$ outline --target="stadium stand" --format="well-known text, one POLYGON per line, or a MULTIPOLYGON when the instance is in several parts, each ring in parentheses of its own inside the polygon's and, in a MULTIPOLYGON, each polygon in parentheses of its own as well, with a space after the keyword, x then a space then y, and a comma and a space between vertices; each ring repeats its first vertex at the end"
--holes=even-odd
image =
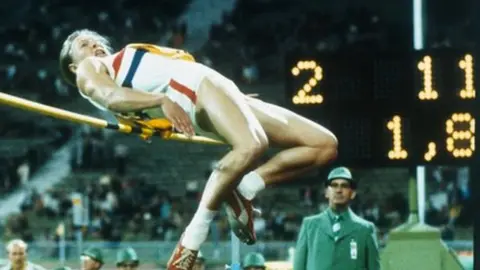
MULTIPOLYGON (((67 226, 66 240, 74 240, 76 229, 72 220, 72 194, 83 193, 88 200, 89 224, 81 228, 86 241, 126 242, 143 241, 176 241, 194 211, 212 163, 224 153, 225 147, 211 147, 159 141, 150 144, 136 137, 89 129, 0 106, 0 197, 7 197, 17 191, 25 193, 20 212, 9 215, 2 225, 3 241, 18 238, 31 242, 49 241, 54 243, 47 256, 39 252, 39 257, 50 260, 58 255, 58 223, 65 222, 67 226), (71 174, 45 192, 21 188, 31 176, 64 145, 73 141, 70 156, 71 174), (192 159, 183 159, 188 154, 192 159)), ((393 13, 409 12, 400 8, 387 8, 379 2, 376 8, 360 5, 348 7, 344 0, 332 5, 313 5, 307 0, 279 0, 275 1, 237 0, 233 11, 223 14, 221 22, 214 23, 208 34, 208 42, 204 42, 193 52, 198 60, 234 78, 247 93, 258 93, 265 99, 281 105, 286 103, 283 91, 283 60, 288 51, 312 48, 320 52, 344 50, 364 51, 370 49, 408 49, 411 45, 410 16, 401 17, 393 13)), ((151 2, 149 6, 130 0, 82 1, 73 7, 60 0, 36 0, 9 17, 0 29, 4 57, 0 66, 0 88, 5 92, 84 113, 97 114, 92 107, 78 97, 76 91, 61 80, 56 59, 63 39, 74 29, 90 28, 110 36, 115 47, 133 41, 142 41, 177 47, 188 47, 190 30, 184 15, 191 1, 166 0, 151 2)), ((303 216, 318 212, 326 207, 319 173, 303 178, 304 187, 278 188, 264 192, 256 202, 264 212, 256 221, 259 238, 266 241, 295 242, 303 216)), ((361 183, 361 195, 354 206, 356 213, 378 224, 381 244, 388 238, 388 231, 405 220, 408 214, 407 198, 409 171, 404 169, 356 171, 361 183)), ((453 181, 448 168, 442 168, 428 182, 430 187, 428 221, 443 229, 445 240, 472 240, 471 201, 463 186, 453 181)), ((474 46, 465 31, 458 32, 453 29, 473 27, 472 21, 456 19, 454 25, 448 31, 438 26, 429 38, 429 47, 474 46)), ((229 230, 225 217, 221 216, 215 221, 210 238, 214 241, 228 240, 229 230)), ((276 249, 263 251, 268 259, 286 255, 276 249)))

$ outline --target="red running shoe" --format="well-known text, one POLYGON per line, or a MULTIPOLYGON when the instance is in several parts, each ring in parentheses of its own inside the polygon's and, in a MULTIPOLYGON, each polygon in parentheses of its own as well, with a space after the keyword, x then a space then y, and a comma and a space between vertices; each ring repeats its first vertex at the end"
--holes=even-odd
POLYGON ((254 212, 257 211, 253 207, 251 202, 244 197, 235 189, 231 194, 225 201, 226 205, 226 211, 229 224, 232 230, 239 239, 241 241, 249 245, 255 244, 256 240, 256 236, 253 224, 254 212))
POLYGON ((183 238, 183 234, 175 249, 172 255, 167 264, 167 270, 191 270, 193 267, 198 254, 198 251, 188 249, 182 246, 181 243, 183 238))

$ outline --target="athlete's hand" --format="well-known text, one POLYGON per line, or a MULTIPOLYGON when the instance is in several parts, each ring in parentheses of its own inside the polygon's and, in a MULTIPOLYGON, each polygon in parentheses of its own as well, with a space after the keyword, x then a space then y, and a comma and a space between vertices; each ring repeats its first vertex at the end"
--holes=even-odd
POLYGON ((195 131, 192 123, 189 116, 182 107, 180 107, 177 103, 173 101, 168 98, 164 98, 161 107, 164 114, 167 119, 172 123, 174 127, 187 136, 191 137, 195 135, 195 131))

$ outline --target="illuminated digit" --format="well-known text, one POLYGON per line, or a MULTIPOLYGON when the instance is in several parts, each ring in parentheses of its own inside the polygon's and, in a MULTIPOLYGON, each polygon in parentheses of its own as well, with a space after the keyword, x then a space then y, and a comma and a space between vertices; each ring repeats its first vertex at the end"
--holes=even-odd
POLYGON ((407 151, 402 147, 402 130, 401 117, 399 116, 394 116, 391 121, 390 120, 387 124, 387 128, 392 131, 392 137, 393 147, 388 153, 389 160, 390 159, 406 159, 408 155, 407 151))
POLYGON ((436 100, 438 97, 438 93, 437 91, 433 89, 432 68, 432 60, 430 56, 425 56, 422 61, 419 62, 417 67, 423 74, 423 87, 424 89, 420 91, 418 96, 420 100, 436 100))
POLYGON ((460 97, 463 99, 474 99, 475 97, 474 81, 473 64, 473 59, 472 55, 468 54, 463 58, 463 59, 459 61, 459 67, 463 70, 465 75, 464 88, 460 90, 460 97))
POLYGON ((435 157, 437 152, 436 149, 436 144, 434 142, 430 142, 428 145, 428 147, 427 151, 424 155, 425 162, 426 161, 430 161, 435 157))
POLYGON ((319 94, 312 94, 311 92, 313 87, 317 85, 319 81, 321 81, 323 77, 323 71, 321 67, 314 61, 298 61, 296 66, 292 68, 291 72, 292 72, 293 76, 297 77, 301 72, 306 71, 313 71, 313 75, 308 80, 302 87, 303 88, 298 89, 292 100, 294 104, 321 104, 323 101, 323 96, 319 94))
POLYGON ((468 113, 453 113, 451 118, 446 121, 446 131, 448 135, 446 142, 446 147, 449 152, 452 153, 455 158, 466 158, 471 157, 475 149, 475 119, 468 113))

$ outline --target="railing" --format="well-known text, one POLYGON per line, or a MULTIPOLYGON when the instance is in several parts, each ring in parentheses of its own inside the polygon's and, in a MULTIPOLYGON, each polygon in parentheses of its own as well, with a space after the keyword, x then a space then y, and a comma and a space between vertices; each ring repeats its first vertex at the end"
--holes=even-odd
MULTIPOLYGON (((148 242, 84 242, 80 245, 73 241, 67 242, 63 245, 59 245, 58 243, 45 241, 46 242, 36 242, 29 244, 28 253, 29 260, 40 263, 45 262, 56 262, 61 265, 62 261, 73 262, 78 261, 81 250, 90 247, 99 247, 102 251, 106 264, 113 265, 115 260, 116 253, 120 248, 129 247, 134 248, 139 256, 142 263, 158 264, 164 264, 169 258, 176 244, 175 242, 158 242, 154 241, 148 242), (61 250, 60 246, 65 246, 61 250)), ((242 244, 240 249, 242 256, 251 251, 261 252, 269 260, 278 260, 285 261, 290 259, 292 250, 295 246, 295 242, 259 242, 253 246, 249 246, 242 244)), ((220 242, 216 243, 210 242, 206 242, 202 247, 201 252, 208 261, 220 264, 225 264, 230 261, 231 251, 231 246, 230 242, 220 242)), ((449 247, 458 252, 473 251, 473 241, 453 241, 446 243, 449 247)), ((5 250, 0 248, 0 258, 6 258, 5 250)))

